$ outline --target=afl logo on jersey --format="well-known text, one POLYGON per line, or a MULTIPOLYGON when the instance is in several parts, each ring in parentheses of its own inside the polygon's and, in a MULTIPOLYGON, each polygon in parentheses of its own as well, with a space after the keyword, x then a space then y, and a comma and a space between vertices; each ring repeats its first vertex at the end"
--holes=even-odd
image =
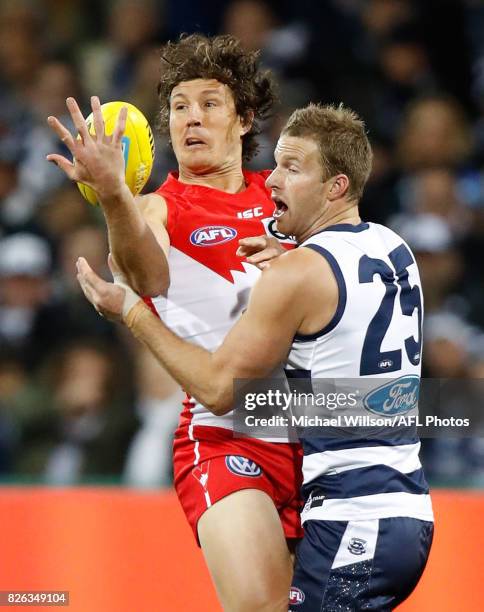
POLYGON ((389 359, 387 359, 380 361, 378 364, 379 369, 385 369, 389 368, 393 366, 393 361, 389 359))
POLYGON ((253 461, 242 456, 229 455, 231 456, 226 456, 226 467, 233 473, 240 476, 259 477, 262 473, 262 471, 259 465, 258 465, 253 461))
POLYGON ((190 242, 196 246, 211 246, 224 243, 234 239, 237 235, 237 231, 233 228, 225 226, 206 226, 195 230, 194 230, 190 236, 190 242))

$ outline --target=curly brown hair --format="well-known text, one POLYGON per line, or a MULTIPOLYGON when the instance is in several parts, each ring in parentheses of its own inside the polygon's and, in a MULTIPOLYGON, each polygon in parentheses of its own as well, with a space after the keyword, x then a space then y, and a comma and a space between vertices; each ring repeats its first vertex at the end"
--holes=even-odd
POLYGON ((163 133, 168 133, 170 106, 170 96, 173 88, 181 82, 197 79, 215 79, 229 87, 233 95, 236 111, 244 124, 248 123, 253 115, 252 127, 242 138, 242 156, 244 160, 250 160, 258 150, 256 136, 261 132, 259 122, 269 117, 276 98, 274 82, 269 72, 259 67, 259 52, 248 52, 243 49, 239 40, 230 35, 224 35, 209 37, 199 34, 181 35, 177 42, 169 42, 163 46, 161 52, 162 68, 158 91, 161 107, 159 118, 159 126, 163 133))

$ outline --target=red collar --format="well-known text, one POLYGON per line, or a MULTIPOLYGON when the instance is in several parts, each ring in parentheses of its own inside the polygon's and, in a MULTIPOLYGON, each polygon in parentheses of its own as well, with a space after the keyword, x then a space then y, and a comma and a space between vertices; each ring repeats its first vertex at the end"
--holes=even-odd
MULTIPOLYGON (((200 194, 200 190, 211 192, 227 193, 218 189, 203 185, 183 183, 179 181, 179 172, 173 171, 168 173, 167 178, 161 187, 173 193, 184 194, 188 194, 193 190, 200 194)), ((251 188, 254 183, 254 173, 249 171, 243 170, 243 173, 247 189, 251 188)), ((245 192, 243 191, 238 193, 240 194, 245 192)), ((234 195, 239 195, 237 194, 231 194, 234 195)))

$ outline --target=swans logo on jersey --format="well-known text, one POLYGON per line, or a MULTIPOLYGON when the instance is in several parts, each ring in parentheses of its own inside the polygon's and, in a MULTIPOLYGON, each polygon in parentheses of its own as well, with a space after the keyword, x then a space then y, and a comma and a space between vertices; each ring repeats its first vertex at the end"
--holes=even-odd
POLYGON ((261 468, 253 461, 242 456, 231 455, 226 457, 226 467, 233 473, 237 475, 243 476, 256 477, 260 476, 262 472, 261 468))
POLYGON ((266 234, 270 235, 278 239, 282 243, 294 244, 297 242, 293 236, 288 236, 277 231, 276 226, 276 220, 271 217, 268 218, 265 218, 261 220, 265 230, 266 234))
POLYGON ((382 386, 373 390, 364 397, 363 402, 366 409, 375 414, 387 416, 405 413, 417 408, 418 402, 420 378, 415 375, 409 375, 389 382, 382 386))
POLYGON ((237 236, 237 231, 231 227, 221 226, 206 226, 195 230, 194 230, 190 236, 190 242, 196 246, 211 246, 221 244, 229 241, 233 239, 237 236))
POLYGON ((192 469, 192 475, 200 484, 205 490, 206 488, 209 476, 210 460, 209 461, 204 462, 198 466, 192 469))
POLYGON ((290 588, 289 597, 289 604, 292 605, 299 605, 303 603, 305 599, 305 595, 303 591, 296 587, 292 587, 290 588))

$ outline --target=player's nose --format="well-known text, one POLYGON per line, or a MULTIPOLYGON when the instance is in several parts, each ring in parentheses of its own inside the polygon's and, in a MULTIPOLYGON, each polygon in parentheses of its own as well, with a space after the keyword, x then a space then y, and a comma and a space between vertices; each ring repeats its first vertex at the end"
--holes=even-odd
POLYGON ((277 176, 278 178, 277 168, 275 168, 267 178, 265 182, 265 185, 267 189, 269 189, 278 188, 278 183, 277 176))
POLYGON ((201 107, 197 104, 191 104, 188 110, 187 117, 187 124, 191 126, 196 125, 201 125, 202 117, 201 107))

